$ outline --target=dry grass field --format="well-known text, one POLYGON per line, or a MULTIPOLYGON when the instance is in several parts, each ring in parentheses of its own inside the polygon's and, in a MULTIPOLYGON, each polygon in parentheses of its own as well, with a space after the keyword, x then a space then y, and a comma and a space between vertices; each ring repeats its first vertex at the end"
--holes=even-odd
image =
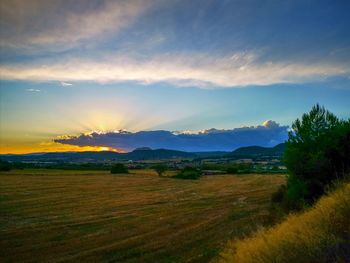
POLYGON ((218 259, 218 262, 225 263, 229 262, 242 263, 267 263, 274 262, 278 263, 293 262, 305 263, 314 262, 322 263, 333 262, 344 263, 349 262, 350 256, 350 183, 346 183, 330 194, 324 196, 311 208, 299 214, 291 214, 281 223, 271 228, 265 229, 261 229, 249 237, 242 240, 234 240, 228 243, 226 248, 218 259))
POLYGON ((228 240, 238 238, 252 231, 265 220, 271 194, 285 180, 283 175, 244 175, 238 176, 228 175, 204 177, 195 181, 156 177, 154 172, 145 170, 126 175, 112 175, 106 172, 41 170, 25 170, 0 173, 0 257, 2 262, 188 262, 207 262, 218 255, 228 240))

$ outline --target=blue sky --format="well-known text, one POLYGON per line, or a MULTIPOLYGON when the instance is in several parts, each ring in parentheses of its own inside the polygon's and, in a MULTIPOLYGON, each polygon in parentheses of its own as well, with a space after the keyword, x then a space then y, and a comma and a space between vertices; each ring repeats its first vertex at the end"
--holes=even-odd
MULTIPOLYGON (((265 120, 273 120, 283 126, 288 125, 314 104, 320 103, 342 118, 350 118, 350 33, 349 1, 132 1, 44 1, 36 0, 9 1, 1 1, 0 31, 0 140, 1 152, 17 152, 63 150, 51 140, 63 135, 76 135, 93 131, 108 132, 122 129, 134 132, 145 130, 198 131, 213 128, 230 130, 237 127, 261 125, 265 120)), ((112 145, 99 145, 106 148, 112 145)))

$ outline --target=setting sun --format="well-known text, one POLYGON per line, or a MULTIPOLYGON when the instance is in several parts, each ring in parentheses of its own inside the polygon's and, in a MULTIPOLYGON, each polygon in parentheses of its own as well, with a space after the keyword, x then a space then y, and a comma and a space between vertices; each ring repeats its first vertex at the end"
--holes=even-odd
POLYGON ((96 151, 105 151, 120 152, 124 152, 124 151, 116 149, 109 147, 96 147, 96 151))

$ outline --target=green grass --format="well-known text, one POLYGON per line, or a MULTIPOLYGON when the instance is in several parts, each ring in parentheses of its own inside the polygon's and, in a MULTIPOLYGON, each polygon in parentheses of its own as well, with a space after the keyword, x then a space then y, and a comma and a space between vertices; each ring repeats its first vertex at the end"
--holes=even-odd
POLYGON ((350 256, 350 183, 344 185, 328 196, 322 197, 315 206, 303 213, 289 215, 285 221, 278 225, 269 229, 262 229, 250 237, 242 240, 234 240, 229 243, 224 251, 220 256, 217 262, 224 262, 265 263, 274 262, 278 263, 291 262, 305 263, 310 262, 349 262, 350 256))
POLYGON ((271 195, 285 180, 283 175, 257 175, 235 176, 229 175, 204 177, 199 180, 175 180, 171 178, 159 177, 152 170, 132 171, 128 174, 115 176, 106 171, 67 171, 38 169, 15 171, 0 173, 0 257, 2 262, 165 262, 208 262, 217 255, 229 239, 240 237, 254 230, 264 219, 264 214, 268 209, 271 195))

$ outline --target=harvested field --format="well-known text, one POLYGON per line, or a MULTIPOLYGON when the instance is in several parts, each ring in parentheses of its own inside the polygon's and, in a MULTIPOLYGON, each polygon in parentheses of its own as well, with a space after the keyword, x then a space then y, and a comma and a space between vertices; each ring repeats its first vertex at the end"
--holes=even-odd
POLYGON ((204 177, 199 180, 182 180, 157 177, 153 171, 144 170, 126 175, 112 175, 106 172, 42 170, 24 170, 0 173, 0 256, 3 262, 94 262, 98 261, 111 262, 207 262, 218 254, 229 240, 243 235, 252 231, 265 220, 271 194, 286 179, 281 175, 220 175, 204 177))

